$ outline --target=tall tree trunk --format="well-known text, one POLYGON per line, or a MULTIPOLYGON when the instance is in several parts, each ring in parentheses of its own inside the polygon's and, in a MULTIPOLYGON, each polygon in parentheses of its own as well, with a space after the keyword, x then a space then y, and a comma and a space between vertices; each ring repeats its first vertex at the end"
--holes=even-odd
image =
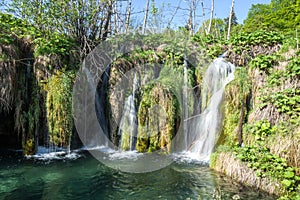
POLYGON ((207 30, 207 34, 210 34, 211 30, 213 17, 214 13, 214 0, 212 0, 211 8, 210 17, 209 25, 207 30))
POLYGON ((201 4, 202 8, 202 13, 203 23, 204 21, 203 25, 204 33, 207 33, 206 25, 205 20, 206 22, 205 16, 205 12, 204 3, 202 0, 201 4))
POLYGON ((190 36, 194 35, 193 34, 193 11, 194 10, 190 9, 190 15, 188 23, 188 27, 190 36))
POLYGON ((167 28, 168 29, 170 29, 171 24, 175 16, 180 8, 181 0, 179 0, 178 6, 176 8, 173 14, 168 23, 167 28))
POLYGON ((233 13, 234 11, 234 0, 232 0, 231 10, 230 13, 229 17, 228 28, 227 39, 230 39, 231 26, 233 13))
POLYGON ((145 34, 147 23, 149 8, 149 6, 150 0, 147 0, 145 12, 143 26, 142 30, 142 34, 145 34))
POLYGON ((243 141, 242 137, 243 139, 243 127, 245 116, 246 102, 245 104, 246 99, 246 98, 242 100, 242 105, 240 117, 239 122, 238 129, 237 133, 238 131, 238 140, 239 146, 242 146, 243 141))
POLYGON ((114 20, 114 33, 116 36, 119 32, 118 21, 119 14, 118 16, 118 1, 116 1, 115 4, 114 8, 113 6, 114 20))
POLYGON ((221 38, 221 31, 217 24, 216 20, 214 25, 215 27, 215 33, 217 38, 221 38))
POLYGON ((299 48, 299 44, 298 33, 298 29, 296 27, 296 38, 297 50, 297 52, 299 48))
POLYGON ((196 13, 197 6, 197 4, 196 0, 192 0, 190 3, 190 14, 188 23, 188 27, 190 35, 191 37, 194 33, 194 25, 195 27, 194 20, 195 22, 194 18, 196 13))
POLYGON ((126 26, 125 24, 126 33, 130 32, 129 31, 130 20, 131 14, 132 0, 129 0, 127 5, 126 18, 126 26))
POLYGON ((112 1, 109 1, 107 6, 107 10, 106 21, 104 25, 104 31, 102 37, 102 41, 105 41, 107 39, 109 31, 109 27, 111 20, 112 12, 112 8, 113 6, 112 1))

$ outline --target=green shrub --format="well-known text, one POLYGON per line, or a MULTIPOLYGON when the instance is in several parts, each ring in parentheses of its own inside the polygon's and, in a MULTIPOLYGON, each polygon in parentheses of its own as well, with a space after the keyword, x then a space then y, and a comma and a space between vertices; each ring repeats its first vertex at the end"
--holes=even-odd
POLYGON ((274 65, 278 64, 277 57, 276 55, 260 55, 256 57, 249 63, 250 68, 257 68, 261 70, 262 71, 269 72, 271 68, 272 69, 274 65))
POLYGON ((270 122, 266 120, 262 120, 260 121, 259 121, 254 124, 248 125, 245 127, 245 131, 251 134, 255 135, 255 139, 259 141, 262 140, 263 140, 270 135, 274 134, 276 130, 276 128, 271 126, 270 122))
POLYGON ((286 159, 280 157, 271 153, 269 149, 265 147, 251 146, 246 146, 241 148, 239 147, 235 147, 234 152, 237 158, 244 162, 248 162, 247 166, 252 169, 256 171, 257 177, 264 177, 268 176, 275 179, 280 181, 282 185, 288 192, 296 191, 300 181, 300 177, 295 174, 296 169, 287 165, 286 159))
POLYGON ((263 102, 262 106, 266 105, 266 104, 270 103, 275 106, 279 113, 283 113, 287 114, 293 118, 294 118, 300 115, 300 89, 290 88, 279 92, 276 92, 271 95, 262 95, 259 99, 263 102))
POLYGON ((271 32, 263 30, 260 30, 250 33, 243 32, 238 34, 231 37, 229 43, 234 46, 247 46, 264 45, 268 45, 281 44, 283 41, 283 37, 280 33, 272 31, 271 32))

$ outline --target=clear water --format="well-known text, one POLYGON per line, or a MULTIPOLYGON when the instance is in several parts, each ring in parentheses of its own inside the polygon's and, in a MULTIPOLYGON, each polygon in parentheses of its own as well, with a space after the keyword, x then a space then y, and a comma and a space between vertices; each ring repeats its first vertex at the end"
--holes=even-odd
POLYGON ((222 199, 231 199, 235 195, 239 195, 240 199, 275 199, 275 197, 269 196, 264 193, 248 188, 244 187, 228 178, 211 170, 207 166, 194 162, 188 159, 182 159, 180 156, 174 159, 174 163, 160 170, 148 173, 135 174, 122 172, 105 166, 91 156, 87 151, 76 153, 73 154, 77 156, 56 155, 56 157, 46 157, 40 158, 36 157, 24 158, 16 153, 10 154, 0 152, 0 199, 107 199, 213 199, 218 196, 222 195, 222 199))

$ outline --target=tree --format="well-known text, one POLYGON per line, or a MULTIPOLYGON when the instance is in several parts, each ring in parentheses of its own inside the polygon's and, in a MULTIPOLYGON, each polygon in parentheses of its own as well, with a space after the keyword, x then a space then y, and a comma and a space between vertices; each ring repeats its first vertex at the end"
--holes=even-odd
MULTIPOLYGON (((206 21, 205 13, 205 9, 203 0, 202 0, 201 4, 202 10, 202 17, 203 21, 206 21)), ((203 23, 202 26, 203 26, 202 30, 204 30, 205 34, 207 32, 206 23, 203 23)))
POLYGON ((76 40, 80 47, 81 58, 84 58, 101 40, 105 40, 111 32, 110 27, 112 20, 113 11, 115 0, 80 0, 76 1, 70 0, 59 0, 55 1, 45 0, 12 0, 6 4, 3 0, 2 3, 7 5, 7 11, 29 22, 43 32, 43 33, 51 35, 51 33, 55 32, 68 35, 76 40))
POLYGON ((299 28, 300 22, 300 0, 272 0, 270 4, 256 4, 251 7, 248 13, 248 15, 244 23, 245 24, 244 29, 248 32, 252 32, 259 29, 263 29, 271 31, 271 30, 276 31, 281 31, 286 34, 291 32, 294 36, 295 29, 299 28))
POLYGON ((255 4, 257 5, 252 5, 252 6, 249 11, 246 19, 244 22, 244 29, 249 32, 251 32, 260 29, 268 29, 268 25, 265 22, 266 18, 270 18, 268 17, 270 16, 272 11, 271 10, 269 5, 265 4, 255 4))
POLYGON ((180 8, 181 0, 179 0, 178 6, 177 6, 172 15, 168 22, 167 29, 170 29, 171 24, 175 16, 180 8))
MULTIPOLYGON (((234 9, 233 12, 231 21, 231 25, 232 27, 238 25, 238 20, 236 16, 234 9)), ((225 25, 226 25, 226 29, 228 29, 229 23, 229 17, 228 17, 224 19, 225 25)))
POLYGON ((149 7, 150 0, 147 0, 145 12, 143 25, 142 32, 144 35, 145 33, 145 32, 147 24, 148 17, 149 7))
POLYGON ((230 12, 228 24, 228 28, 227 39, 231 38, 230 37, 231 28, 232 24, 232 20, 234 11, 234 0, 232 0, 231 11, 230 12))
MULTIPOLYGON (((219 18, 213 18, 211 22, 212 23, 210 33, 210 35, 214 37, 215 38, 220 38, 224 37, 226 28, 226 25, 224 20, 219 18)), ((206 33, 205 29, 207 24, 210 23, 210 19, 209 19, 205 21, 204 21, 202 25, 200 27, 197 33, 199 34, 203 33, 206 34, 206 33)))
POLYGON ((128 0, 127 8, 126 11, 127 9, 126 14, 126 24, 125 29, 127 34, 129 31, 130 19, 131 15, 132 1, 133 0, 128 0))
POLYGON ((194 34, 195 22, 196 13, 197 7, 199 0, 190 0, 188 1, 189 7, 189 17, 187 27, 189 31, 191 36, 194 34))
POLYGON ((207 30, 207 34, 210 34, 211 30, 212 23, 213 19, 214 9, 214 0, 212 0, 211 10, 210 17, 209 25, 207 30))

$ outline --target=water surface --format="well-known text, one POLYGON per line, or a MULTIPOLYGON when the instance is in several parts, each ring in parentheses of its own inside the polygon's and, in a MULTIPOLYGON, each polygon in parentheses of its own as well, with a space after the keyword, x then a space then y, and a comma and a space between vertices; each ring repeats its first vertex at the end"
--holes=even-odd
POLYGON ((94 158, 85 150, 67 157, 47 158, 24 158, 16 153, 9 154, 2 152, 0 156, 0 199, 106 199, 213 199, 222 196, 222 199, 232 199, 239 196, 240 199, 276 199, 264 193, 243 186, 222 175, 210 170, 207 165, 189 162, 183 159, 178 159, 169 166, 157 171, 146 173, 128 173, 109 168, 94 158))

